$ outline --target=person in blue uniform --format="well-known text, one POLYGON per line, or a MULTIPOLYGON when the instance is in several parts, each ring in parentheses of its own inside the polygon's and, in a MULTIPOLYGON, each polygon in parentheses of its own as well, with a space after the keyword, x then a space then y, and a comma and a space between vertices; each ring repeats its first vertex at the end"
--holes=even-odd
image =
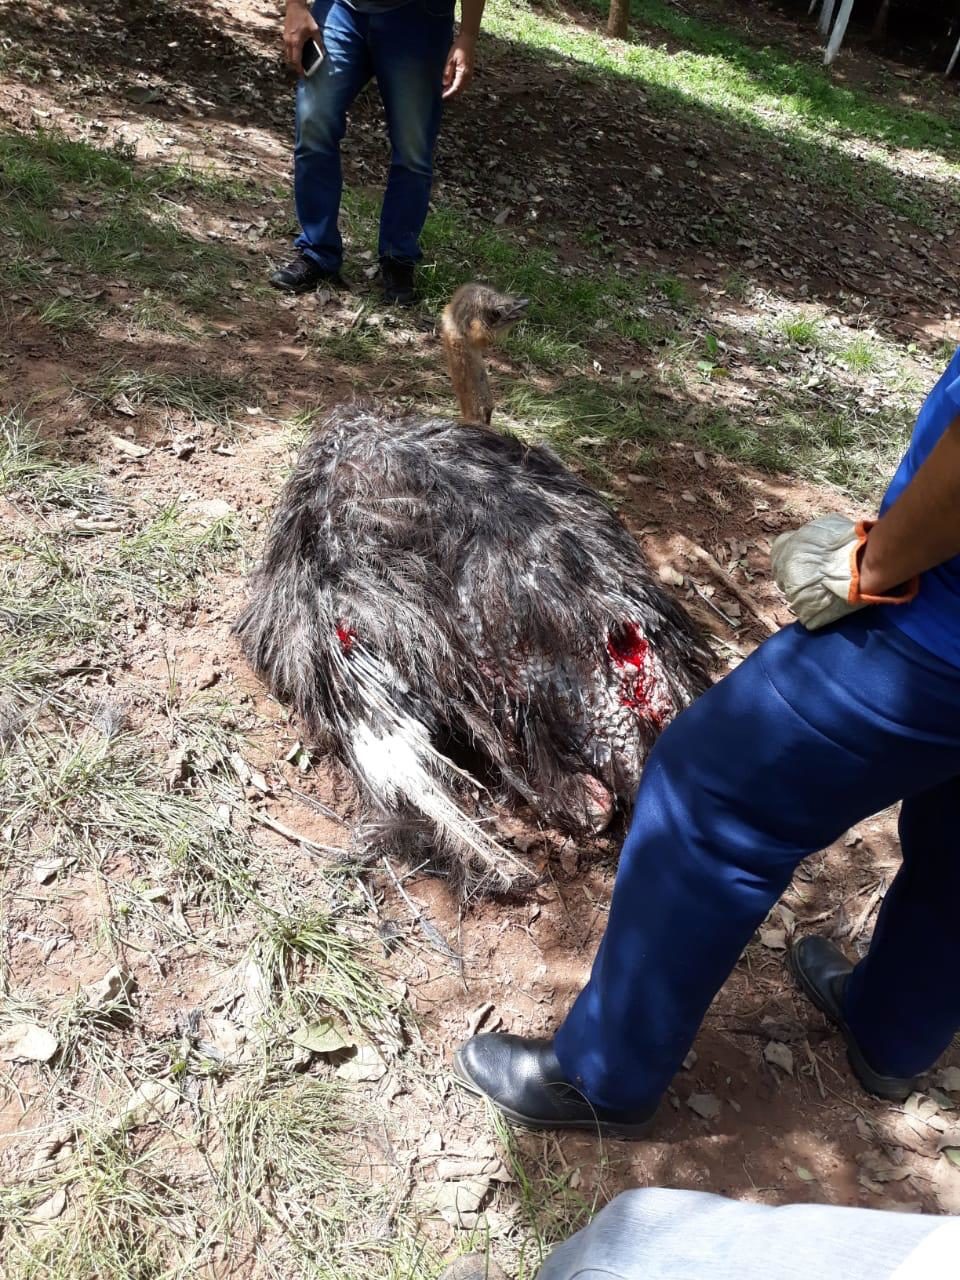
POLYGON ((286 0, 284 44, 288 64, 299 74, 293 187, 300 230, 294 258, 270 277, 271 284, 285 292, 304 293, 327 281, 339 282, 344 250, 338 224, 343 181, 339 146, 346 130, 347 111, 366 84, 375 77, 384 108, 391 149, 390 169, 382 206, 378 248, 384 299, 406 306, 414 301, 414 272, 421 255, 419 239, 428 211, 433 172, 433 155, 444 102, 464 91, 473 75, 476 46, 485 0, 461 0, 460 31, 454 36, 454 0, 315 0, 286 0), (309 77, 302 76, 303 46, 311 38, 323 49, 323 61, 309 77))
POLYGON ((516 1122, 539 1128, 573 1127, 632 1138, 646 1133, 662 1094, 687 1053, 708 1006, 802 859, 830 844, 857 822, 900 801, 901 866, 883 902, 868 954, 854 966, 826 939, 806 936, 792 949, 791 964, 802 989, 835 1022, 846 1041, 850 1065, 863 1087, 879 1097, 902 1100, 944 1051, 960 1025, 960 488, 960 350, 922 406, 907 453, 888 488, 877 521, 858 523, 830 515, 776 539, 772 570, 799 621, 775 634, 664 731, 644 771, 614 885, 609 921, 587 985, 551 1040, 492 1033, 473 1037, 455 1055, 458 1075, 516 1122))

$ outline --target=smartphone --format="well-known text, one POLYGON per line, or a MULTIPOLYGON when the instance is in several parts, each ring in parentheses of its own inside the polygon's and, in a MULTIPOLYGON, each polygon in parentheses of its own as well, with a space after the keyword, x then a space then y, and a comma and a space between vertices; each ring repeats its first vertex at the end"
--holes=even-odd
POLYGON ((324 51, 315 39, 309 37, 303 46, 301 58, 304 76, 308 78, 318 70, 324 60, 324 51))

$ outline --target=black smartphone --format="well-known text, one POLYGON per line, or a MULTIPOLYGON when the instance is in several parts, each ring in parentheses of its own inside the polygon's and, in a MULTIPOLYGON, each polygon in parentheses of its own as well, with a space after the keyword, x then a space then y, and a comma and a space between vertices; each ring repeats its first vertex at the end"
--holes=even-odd
POLYGON ((324 51, 316 40, 312 38, 308 38, 303 46, 301 58, 304 76, 308 78, 318 70, 324 58, 324 51))

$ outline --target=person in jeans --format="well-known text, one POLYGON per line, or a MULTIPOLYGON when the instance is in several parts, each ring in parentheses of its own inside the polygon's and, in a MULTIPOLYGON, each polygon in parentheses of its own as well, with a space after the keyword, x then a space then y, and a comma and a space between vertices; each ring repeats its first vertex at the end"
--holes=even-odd
MULTIPOLYGON (((585 1228, 556 1247, 546 1259, 535 1280, 954 1280, 960 1270, 960 1221, 933 1216, 816 1204, 772 1206, 734 1201, 708 1193, 650 1187, 626 1191, 605 1206, 585 1228)), ((439 1280, 506 1280, 503 1271, 484 1254, 471 1254, 457 1260, 443 1272, 439 1280)))
POLYGON ((432 161, 444 101, 464 91, 472 76, 476 44, 485 0, 461 0, 461 28, 454 39, 454 0, 318 0, 311 8, 305 0, 287 0, 284 36, 286 59, 298 74, 294 182, 297 215, 301 228, 294 259, 271 276, 273 286, 295 294, 313 289, 325 281, 338 282, 344 253, 338 223, 342 186, 340 144, 345 132, 347 111, 371 77, 376 79, 384 107, 391 149, 391 161, 380 221, 379 257, 385 300, 409 306, 414 300, 414 266, 421 256, 419 237, 427 214, 433 174, 432 161), (313 38, 325 52, 322 63, 310 77, 303 77, 303 45, 313 38))
POLYGON ((588 984, 551 1040, 496 1033, 475 1036, 455 1055, 458 1075, 516 1122, 539 1128, 580 1128, 631 1138, 645 1134, 663 1092, 688 1052, 707 1007, 803 858, 833 842, 854 824, 902 800, 899 829, 903 861, 881 907, 869 952, 855 967, 827 938, 805 937, 792 949, 792 966, 802 988, 842 1031, 854 1073, 866 1090, 885 1099, 903 1100, 949 1045, 960 1022, 960 474, 960 350, 921 408, 907 453, 888 488, 876 523, 827 516, 776 540, 772 568, 799 622, 778 632, 667 727, 645 766, 615 882, 607 927, 588 984))

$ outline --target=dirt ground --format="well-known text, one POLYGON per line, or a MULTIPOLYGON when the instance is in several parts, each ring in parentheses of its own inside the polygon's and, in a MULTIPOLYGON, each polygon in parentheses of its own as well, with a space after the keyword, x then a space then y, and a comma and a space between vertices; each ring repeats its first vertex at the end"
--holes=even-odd
MULTIPOLYGON (((773 1204, 803 1201, 960 1213, 960 1173, 938 1153, 958 1132, 957 1102, 935 1076, 923 1098, 900 1108, 867 1098, 853 1084, 838 1037, 793 989, 783 959, 791 935, 815 929, 861 953, 898 860, 894 813, 873 819, 807 863, 716 999, 649 1142, 599 1145, 592 1137, 515 1135, 507 1148, 483 1107, 452 1084, 450 1052, 476 1028, 548 1034, 583 983, 604 927, 617 851, 612 841, 579 847, 554 832, 524 828, 522 847, 543 873, 536 889, 520 900, 459 902, 440 877, 374 860, 348 892, 366 895, 385 975, 408 1000, 417 1030, 381 1076, 355 1083, 360 1108, 376 1116, 372 1175, 398 1191, 406 1216, 442 1256, 487 1235, 495 1256, 533 1276, 537 1251, 523 1239, 552 1240, 622 1188, 650 1184, 695 1188, 773 1204), (439 1186, 480 1180, 479 1202, 445 1214, 430 1200, 439 1186), (543 1212, 531 1228, 531 1195, 543 1212)), ((243 524, 252 554, 298 440, 290 424, 358 393, 409 404, 425 368, 442 388, 431 316, 383 320, 403 350, 397 362, 318 358, 310 326, 369 299, 369 246, 351 245, 351 295, 287 301, 261 286, 289 245, 290 86, 279 64, 274 6, 243 0, 232 5, 78 2, 54 17, 31 3, 3 13, 0 109, 11 128, 58 127, 70 136, 135 145, 140 164, 198 158, 251 185, 228 209, 200 196, 178 215, 197 240, 224 244, 233 256, 232 293, 199 336, 137 332, 126 321, 137 288, 115 273, 97 285, 106 320, 81 338, 54 333, 39 320, 27 287, 4 300, 2 400, 28 406, 58 457, 98 467, 110 490, 142 509, 173 496, 202 521, 227 510, 243 524), (249 397, 227 426, 197 420, 178 408, 124 407, 82 393, 107 367, 212 372, 241 383, 249 397), (54 77, 35 73, 39 55, 69 29, 71 54, 54 77)), ((700 136, 682 136, 618 84, 579 83, 575 97, 555 68, 491 37, 473 93, 451 112, 439 150, 436 200, 578 261, 577 223, 586 219, 622 265, 672 270, 705 296, 719 297, 734 269, 796 306, 823 306, 841 318, 868 313, 878 334, 928 350, 953 336, 959 244, 946 223, 901 235, 860 212, 807 195, 801 178, 742 150, 725 120, 704 115, 700 136), (700 235, 707 218, 737 221, 719 246, 700 235), (572 162, 568 137, 592 139, 572 162), (664 179, 637 183, 656 164, 664 179)), ((243 711, 246 825, 261 856, 298 900, 339 907, 326 871, 352 843, 356 802, 349 784, 320 758, 304 773, 290 759, 299 731, 248 673, 228 632, 243 603, 247 562, 210 572, 210 589, 145 619, 133 609, 109 619, 120 655, 113 667, 84 676, 85 697, 113 699, 162 755, 175 749, 168 707, 211 693, 243 711)), ((805 517, 852 503, 834 491, 753 470, 680 438, 666 441, 655 462, 624 445, 611 486, 623 518, 714 639, 718 675, 788 617, 765 568, 772 537, 805 517), (757 618, 690 551, 690 542, 708 551, 756 604, 757 618)), ((39 838, 6 861, 3 986, 51 1009, 120 960, 137 982, 136 1052, 168 1040, 192 1009, 220 1018, 224 975, 249 939, 222 925, 210 903, 180 904, 190 941, 171 943, 146 924, 103 943, 104 896, 142 870, 120 859, 37 882, 39 838)), ((24 1177, 61 1108, 41 1067, 17 1065, 0 1081, 0 1167, 9 1182, 24 1177)), ((352 121, 347 183, 375 195, 384 161, 376 101, 368 94, 352 121)), ((654 378, 655 359, 612 336, 597 335, 597 361, 654 378)), ((776 12, 752 5, 751 21, 779 43, 809 50, 809 32, 776 12)), ((44 522, 11 497, 2 511, 10 540, 33 535, 44 522)), ((869 86, 879 73, 870 53, 850 48, 842 74, 869 86)), ((237 1259, 224 1244, 217 1274, 258 1275, 256 1255, 237 1259)), ((943 89, 907 69, 906 88, 935 110, 943 89)), ((904 190, 934 184, 919 158, 904 161, 904 190)), ((725 397, 758 387, 763 371, 743 364, 725 397)), ((664 387, 665 410, 679 422, 695 408, 664 387)), ((173 1146, 188 1182, 198 1153, 187 1139, 173 1146)), ((506 357, 497 362, 498 386, 521 375, 506 357)), ((71 1085, 96 1092, 80 1065, 71 1085)), ((874 161, 862 158, 863 182, 872 181, 874 161)), ((55 271, 69 291, 89 287, 55 271)), ((940 1066, 960 1067, 957 1046, 940 1066)))

